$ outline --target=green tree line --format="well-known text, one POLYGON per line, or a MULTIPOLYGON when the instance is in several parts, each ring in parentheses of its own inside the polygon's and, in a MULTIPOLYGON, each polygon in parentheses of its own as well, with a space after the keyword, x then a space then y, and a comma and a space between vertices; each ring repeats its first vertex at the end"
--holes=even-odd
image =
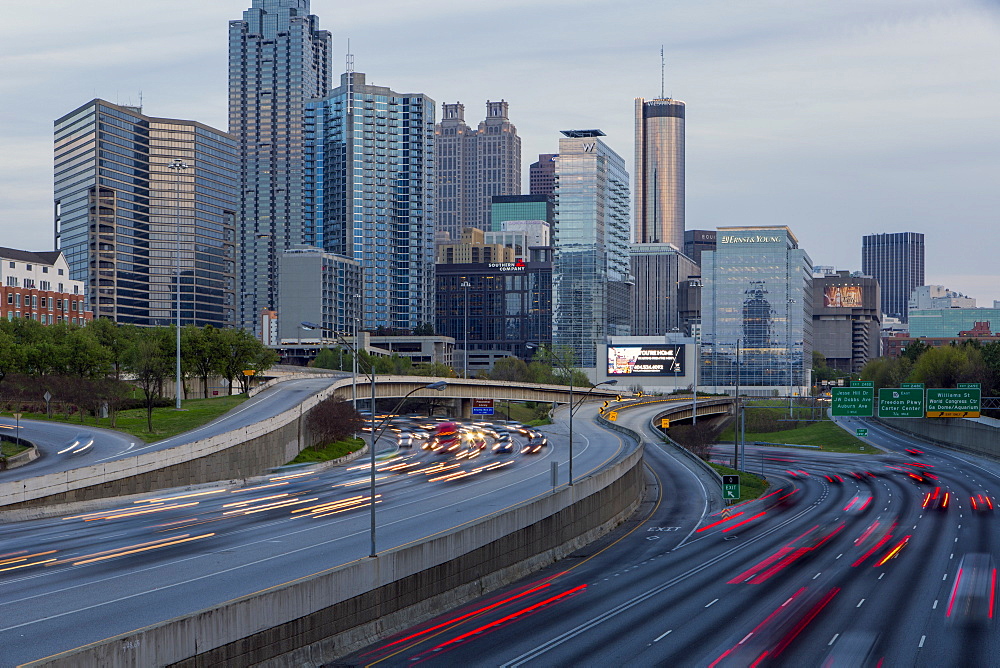
MULTIPOLYGON (((118 324, 106 319, 97 319, 84 326, 61 323, 47 326, 30 319, 0 320, 0 396, 6 401, 37 401, 46 390, 60 402, 69 401, 84 409, 107 404, 114 425, 113 413, 134 386, 143 391, 148 427, 152 432, 152 411, 166 381, 174 377, 176 366, 176 329, 172 327, 143 328, 118 324)), ((183 379, 200 378, 207 399, 209 376, 220 376, 228 381, 230 393, 237 382, 243 392, 248 390, 251 379, 243 370, 263 372, 278 361, 277 355, 244 330, 186 326, 181 329, 181 367, 183 379)))
POLYGON ((882 357, 871 361, 862 369, 861 379, 873 381, 876 388, 887 387, 899 387, 900 382, 921 382, 930 388, 954 388, 959 383, 980 383, 983 396, 997 396, 1000 392, 1000 342, 982 343, 972 339, 939 347, 932 347, 918 340, 909 344, 899 358, 882 357))

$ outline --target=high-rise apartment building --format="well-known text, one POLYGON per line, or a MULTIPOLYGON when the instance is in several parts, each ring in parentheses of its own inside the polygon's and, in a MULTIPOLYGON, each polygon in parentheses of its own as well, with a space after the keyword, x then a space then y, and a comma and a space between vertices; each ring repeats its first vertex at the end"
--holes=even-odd
POLYGON ((702 252, 702 307, 701 384, 717 391, 730 391, 738 384, 742 392, 769 397, 778 387, 803 394, 809 386, 808 371, 811 367, 813 299, 811 261, 790 230, 784 226, 719 227, 717 250, 702 252))
POLYGON ((341 84, 323 98, 307 104, 304 125, 306 137, 305 166, 308 176, 305 210, 308 222, 305 236, 325 251, 357 260, 362 266, 362 294, 361 313, 363 329, 371 331, 380 327, 409 330, 434 321, 434 144, 435 140, 434 101, 420 93, 398 93, 386 87, 367 84, 364 73, 348 72, 341 75, 341 84))
POLYGON ((116 105, 97 98, 55 121, 54 197, 55 201, 55 246, 65 254, 72 279, 84 282, 88 306, 95 316, 146 327, 175 323, 179 269, 182 323, 228 327, 236 325, 236 231, 238 172, 236 140, 229 134, 195 121, 150 117, 137 107, 116 105))
POLYGON ((881 306, 883 314, 906 322, 908 318, 908 302, 914 288, 924 285, 924 237, 923 233, 902 232, 865 235, 862 240, 862 273, 873 277, 878 281, 881 291, 881 306))
POLYGON ((436 138, 437 200, 439 207, 436 230, 441 240, 457 240, 466 226, 489 231, 491 197, 499 195, 516 195, 520 193, 520 180, 521 140, 508 116, 508 103, 487 101, 487 116, 474 131, 465 122, 463 104, 442 104, 442 121, 435 127, 436 138))
POLYGON ((555 188, 555 164, 556 154, 539 154, 537 162, 533 163, 529 166, 529 193, 532 195, 540 195, 553 196, 555 188))
POLYGON ((257 317, 263 308, 278 309, 278 254, 300 243, 316 243, 306 236, 303 208, 304 182, 304 142, 302 122, 306 101, 325 95, 330 87, 330 32, 319 29, 319 18, 310 14, 310 0, 254 0, 242 19, 229 22, 229 131, 238 139, 240 155, 239 268, 241 326, 260 334, 257 317))
POLYGON ((553 345, 566 347, 574 353, 577 366, 594 369, 600 361, 598 353, 607 336, 630 334, 630 292, 632 284, 629 268, 629 179, 624 159, 602 141, 603 131, 595 130, 563 130, 556 162, 556 180, 555 197, 556 221, 553 232, 555 255, 553 287, 553 345))
POLYGON ((631 244, 631 271, 635 281, 631 306, 633 336, 660 336, 672 332, 682 332, 691 322, 685 310, 688 304, 682 303, 681 292, 689 277, 698 275, 700 271, 695 262, 669 244, 631 244))
POLYGON ((635 227, 634 240, 638 243, 671 243, 679 250, 684 248, 685 214, 685 103, 671 98, 647 100, 635 98, 635 227))

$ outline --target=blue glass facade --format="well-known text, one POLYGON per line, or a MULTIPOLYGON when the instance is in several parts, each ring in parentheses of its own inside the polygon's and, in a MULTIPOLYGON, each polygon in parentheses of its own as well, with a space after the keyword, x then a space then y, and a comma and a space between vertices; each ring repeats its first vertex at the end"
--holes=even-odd
POLYGON ((229 130, 238 139, 240 152, 239 273, 242 327, 261 335, 256 317, 263 308, 278 308, 278 254, 306 241, 303 209, 304 181, 304 142, 302 122, 306 102, 326 94, 330 86, 330 33, 319 29, 319 18, 310 14, 310 0, 255 0, 240 20, 229 22, 229 130))
POLYGON ((305 239, 331 253, 352 258, 362 264, 363 286, 361 310, 365 330, 382 327, 408 329, 434 322, 434 101, 422 94, 396 93, 386 87, 367 85, 363 73, 349 72, 342 75, 341 84, 322 100, 313 101, 307 106, 304 126, 306 135, 305 164, 307 183, 305 239))
POLYGON ((94 100, 55 121, 55 244, 66 256, 72 278, 84 282, 89 305, 95 316, 138 325, 165 325, 176 321, 177 236, 180 240, 181 323, 227 327, 235 325, 235 227, 238 179, 236 143, 231 135, 196 122, 145 116, 140 109, 94 100), (188 168, 174 171, 167 167, 175 159, 183 160, 188 168))
POLYGON ((700 386, 731 388, 739 383, 741 391, 769 395, 783 387, 801 389, 807 385, 812 352, 812 320, 811 261, 788 228, 783 226, 719 227, 717 250, 702 252, 702 336, 700 386))
POLYGON ((598 138, 604 134, 599 131, 566 131, 560 141, 560 151, 556 159, 555 216, 552 241, 555 249, 553 283, 553 345, 572 351, 577 365, 584 368, 594 368, 605 362, 598 354, 606 336, 626 336, 630 334, 630 305, 632 281, 629 271, 630 218, 629 213, 629 178, 623 159, 598 138))

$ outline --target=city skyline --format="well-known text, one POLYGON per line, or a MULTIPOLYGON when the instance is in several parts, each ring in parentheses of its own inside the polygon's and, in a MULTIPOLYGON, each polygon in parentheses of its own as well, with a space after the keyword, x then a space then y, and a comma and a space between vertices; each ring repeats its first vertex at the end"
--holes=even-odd
MULTIPOLYGON (((390 3, 378 11, 313 0, 311 11, 333 35, 333 76, 340 75, 349 38, 359 67, 374 84, 424 92, 433 99, 477 106, 485 99, 506 99, 517 111, 514 120, 522 140, 522 182, 537 154, 555 152, 557 131, 569 127, 601 127, 632 173, 633 99, 660 94, 660 44, 666 43, 666 94, 687 101, 687 229, 753 224, 790 225, 817 264, 860 270, 862 235, 874 232, 922 232, 927 238, 926 280, 976 297, 983 306, 1000 297, 989 240, 1000 197, 993 192, 1000 144, 1000 75, 994 69, 1000 53, 1000 9, 994 2, 956 2, 944 8, 930 1, 821 3, 805 7, 784 2, 757 2, 734 6, 718 2, 622 7, 613 26, 598 3, 574 3, 574 20, 567 22, 564 3, 472 3, 458 16, 444 3, 390 3)), ((148 114, 197 120, 215 127, 226 127, 227 24, 250 5, 246 0, 213 3, 149 0, 141 6, 115 9, 117 41, 90 24, 102 19, 101 2, 63 5, 54 21, 52 9, 17 0, 9 5, 0 59, 6 66, 0 84, 8 98, 20 101, 0 111, 0 211, 5 245, 30 250, 52 249, 52 122, 92 98, 137 105, 141 94, 148 114)))

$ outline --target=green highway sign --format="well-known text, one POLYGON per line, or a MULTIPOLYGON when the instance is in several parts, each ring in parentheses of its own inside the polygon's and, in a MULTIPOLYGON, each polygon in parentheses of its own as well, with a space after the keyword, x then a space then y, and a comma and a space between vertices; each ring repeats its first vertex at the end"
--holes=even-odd
POLYGON ((920 388, 879 388, 878 418, 924 418, 924 391, 920 388))
POLYGON ((926 417, 963 417, 976 418, 980 417, 981 403, 981 390, 977 388, 929 388, 927 392, 926 417))
POLYGON ((740 497, 740 479, 738 475, 723 475, 723 500, 738 500, 740 497))
POLYGON ((851 381, 851 387, 874 388, 874 381, 851 381))
POLYGON ((872 387, 832 387, 832 402, 831 407, 833 416, 872 417, 874 410, 874 395, 872 387))
POLYGON ((857 437, 861 438, 863 437, 867 437, 868 433, 868 429, 866 428, 858 428, 857 427, 856 432, 857 437))
POLYGON ((981 383, 958 383, 956 388, 963 389, 981 389, 981 383))
POLYGON ((925 389, 925 383, 911 382, 904 382, 900 384, 901 388, 914 388, 925 389))

